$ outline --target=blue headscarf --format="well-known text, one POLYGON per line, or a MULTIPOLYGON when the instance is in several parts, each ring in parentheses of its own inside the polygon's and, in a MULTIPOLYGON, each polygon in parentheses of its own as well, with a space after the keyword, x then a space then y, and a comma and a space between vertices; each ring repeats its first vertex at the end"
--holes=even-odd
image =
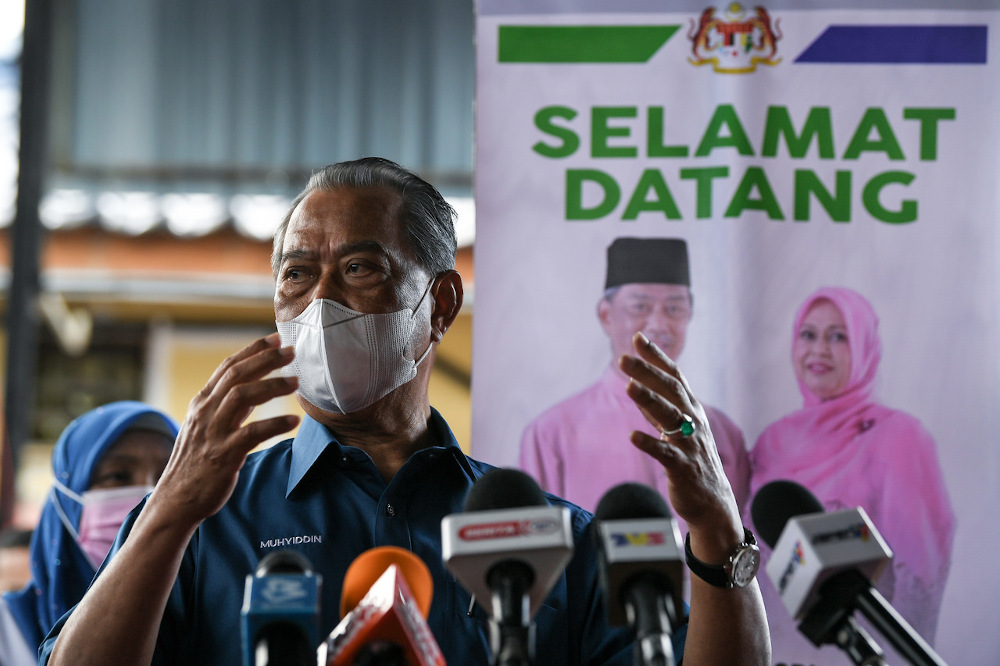
MULTIPOLYGON (((3 596, 29 645, 37 647, 60 617, 81 599, 96 572, 86 556, 61 521, 55 503, 57 502, 75 529, 79 529, 82 507, 54 489, 49 493, 33 536, 30 551, 32 579, 24 589, 3 596)), ((76 493, 81 494, 87 490, 94 470, 107 450, 139 419, 151 415, 163 420, 163 432, 177 437, 178 425, 171 417, 143 403, 134 401, 119 401, 99 407, 77 418, 65 428, 53 450, 52 467, 55 479, 76 493)), ((150 428, 144 422, 134 427, 150 428)))

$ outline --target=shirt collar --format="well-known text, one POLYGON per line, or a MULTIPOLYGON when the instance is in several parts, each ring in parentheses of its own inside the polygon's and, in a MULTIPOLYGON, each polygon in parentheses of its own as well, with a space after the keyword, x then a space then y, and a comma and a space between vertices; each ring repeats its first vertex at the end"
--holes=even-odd
MULTIPOLYGON (((331 430, 306 414, 293 440, 288 482, 286 489, 286 497, 290 494, 330 445, 342 450, 355 449, 340 444, 331 430)), ((474 476, 467 460, 450 428, 437 410, 432 407, 428 425, 436 442, 435 446, 449 450, 469 476, 474 476)))
POLYGON ((326 449, 332 444, 337 445, 337 440, 329 429, 305 414, 292 444, 292 456, 286 492, 286 497, 301 480, 326 449))

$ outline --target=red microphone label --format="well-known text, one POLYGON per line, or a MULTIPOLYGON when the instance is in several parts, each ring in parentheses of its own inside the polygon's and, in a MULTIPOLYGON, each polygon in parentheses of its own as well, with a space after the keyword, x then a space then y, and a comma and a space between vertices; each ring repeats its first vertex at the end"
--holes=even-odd
POLYGON ((458 530, 458 537, 464 541, 476 541, 527 536, 552 533, 560 530, 560 524, 554 520, 544 519, 536 520, 512 520, 466 525, 458 530))

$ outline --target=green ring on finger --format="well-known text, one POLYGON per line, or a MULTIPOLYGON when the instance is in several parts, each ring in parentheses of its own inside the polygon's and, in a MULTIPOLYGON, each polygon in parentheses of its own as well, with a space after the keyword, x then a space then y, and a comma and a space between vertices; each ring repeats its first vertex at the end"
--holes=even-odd
POLYGON ((679 434, 683 437, 690 437, 696 430, 696 424, 690 415, 682 413, 681 416, 681 424, 675 429, 667 431, 661 427, 660 429, 661 435, 660 439, 664 440, 668 437, 679 434))

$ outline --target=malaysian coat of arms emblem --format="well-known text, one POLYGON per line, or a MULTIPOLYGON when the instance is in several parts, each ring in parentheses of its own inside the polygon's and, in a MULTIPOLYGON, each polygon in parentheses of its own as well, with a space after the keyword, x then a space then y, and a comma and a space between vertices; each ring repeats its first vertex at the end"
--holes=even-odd
POLYGON ((755 71, 758 65, 774 66, 782 60, 777 55, 777 42, 782 36, 778 28, 778 20, 773 21, 765 7, 756 6, 751 14, 739 3, 732 3, 724 11, 713 7, 704 9, 697 20, 692 19, 688 36, 692 43, 692 56, 688 61, 697 66, 711 64, 716 72, 729 74, 748 73, 755 71))

